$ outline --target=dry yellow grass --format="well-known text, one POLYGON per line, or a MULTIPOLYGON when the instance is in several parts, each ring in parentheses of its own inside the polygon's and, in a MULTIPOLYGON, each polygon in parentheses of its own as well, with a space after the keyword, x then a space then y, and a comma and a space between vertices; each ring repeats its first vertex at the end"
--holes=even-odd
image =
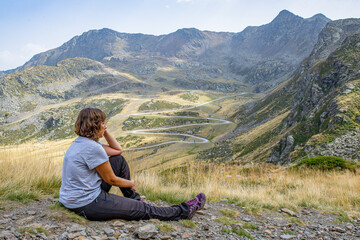
POLYGON ((226 198, 233 202, 246 207, 249 212, 256 213, 260 213, 266 209, 276 209, 287 207, 298 211, 300 207, 309 207, 340 214, 345 213, 351 216, 360 216, 360 200, 358 196, 360 189, 360 175, 349 172, 335 172, 303 171, 299 172, 295 171, 289 171, 282 168, 270 168, 265 165, 247 168, 231 165, 203 165, 190 163, 185 167, 181 167, 172 171, 165 171, 161 173, 145 171, 138 174, 136 178, 141 190, 151 198, 162 198, 165 200, 171 196, 170 200, 176 200, 180 201, 188 199, 199 192, 206 193, 210 201, 217 201, 223 198, 226 198))
MULTIPOLYGON (((177 167, 171 164, 171 168, 159 167, 155 169, 136 172, 139 167, 134 164, 136 155, 130 152, 124 154, 128 160, 137 184, 138 190, 152 200, 161 199, 171 202, 180 202, 188 199, 200 192, 206 193, 210 202, 224 198, 243 206, 250 212, 258 213, 267 209, 276 209, 287 207, 298 211, 300 207, 311 207, 329 212, 344 213, 350 216, 360 216, 360 210, 360 178, 359 174, 348 172, 290 171, 283 168, 265 164, 248 167, 229 164, 203 164, 187 158, 187 163, 177 167)), ((5 199, 18 200, 22 201, 58 191, 61 183, 61 170, 64 151, 70 144, 72 140, 66 140, 58 142, 47 143, 46 148, 30 144, 1 148, 0 153, 1 168, 0 173, 0 198, 5 199)))
POLYGON ((1 166, 0 171, 0 198, 14 200, 25 201, 36 198, 44 194, 56 193, 61 185, 62 161, 66 149, 71 140, 67 140, 48 145, 42 144, 25 144, 17 146, 4 147, 0 148, 0 162, 1 166))

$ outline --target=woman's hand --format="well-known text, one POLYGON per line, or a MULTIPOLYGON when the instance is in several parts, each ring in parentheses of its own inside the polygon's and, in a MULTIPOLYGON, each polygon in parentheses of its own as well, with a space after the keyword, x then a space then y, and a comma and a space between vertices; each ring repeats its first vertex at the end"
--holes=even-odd
POLYGON ((131 183, 132 181, 133 185, 131 188, 133 191, 136 191, 135 181, 134 180, 130 180, 131 183))
POLYGON ((110 156, 118 155, 122 154, 123 151, 120 145, 113 136, 109 133, 105 124, 103 124, 103 135, 105 138, 108 144, 108 145, 103 144, 103 147, 109 157, 110 156))

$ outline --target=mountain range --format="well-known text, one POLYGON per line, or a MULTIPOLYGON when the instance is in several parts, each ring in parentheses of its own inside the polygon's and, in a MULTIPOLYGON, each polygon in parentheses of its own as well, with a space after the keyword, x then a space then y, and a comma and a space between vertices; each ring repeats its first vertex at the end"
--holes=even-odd
POLYGON ((284 9, 272 22, 258 27, 248 27, 241 32, 237 33, 202 31, 194 28, 180 29, 170 34, 157 36, 152 35, 119 33, 110 29, 91 30, 73 38, 59 47, 36 55, 22 66, 14 70, 7 71, 7 73, 38 65, 56 66, 56 64, 65 59, 79 57, 87 58, 105 63, 119 61, 129 65, 142 59, 148 63, 161 64, 159 59, 164 60, 169 64, 173 64, 174 60, 184 60, 193 64, 197 64, 203 67, 205 72, 209 69, 231 74, 231 77, 249 83, 277 82, 290 74, 303 59, 310 53, 316 42, 318 34, 330 19, 320 14, 307 19, 297 16, 284 9))
MULTIPOLYGON (((356 81, 359 76, 358 62, 360 19, 349 19, 332 21, 321 14, 305 19, 283 9, 274 20, 267 24, 257 27, 251 26, 238 33, 202 31, 194 28, 180 29, 173 33, 157 36, 152 35, 120 33, 109 29, 91 30, 73 38, 59 47, 36 55, 21 67, 0 73, 0 121, 8 124, 16 121, 21 114, 33 111, 47 105, 61 102, 75 98, 117 91, 138 91, 145 93, 184 89, 207 90, 230 93, 243 91, 266 94, 263 98, 241 106, 234 110, 229 118, 237 123, 237 127, 222 138, 219 144, 229 145, 232 150, 231 159, 250 159, 260 156, 253 153, 262 153, 261 158, 273 163, 286 164, 306 155, 327 153, 340 154, 329 149, 333 141, 342 141, 341 137, 357 130, 359 122, 359 109, 355 106, 340 107, 342 101, 356 100, 358 86, 356 81), (240 139, 243 135, 261 126, 265 126, 279 118, 273 127, 247 142, 240 139), (350 127, 343 130, 343 125, 350 127)), ((21 123, 25 128, 34 122, 53 125, 62 121, 55 122, 46 115, 41 115, 42 121, 33 119, 21 123)), ((34 136, 39 133, 41 126, 31 128, 23 137, 34 136)), ((3 136, 19 129, 18 125, 3 131, 3 136)), ((353 154, 351 159, 358 159, 353 154)))

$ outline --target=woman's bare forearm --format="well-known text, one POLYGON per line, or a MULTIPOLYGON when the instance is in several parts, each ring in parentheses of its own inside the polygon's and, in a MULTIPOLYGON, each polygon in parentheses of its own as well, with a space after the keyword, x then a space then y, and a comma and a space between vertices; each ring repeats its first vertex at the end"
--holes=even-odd
POLYGON ((110 147, 112 148, 120 151, 123 152, 123 151, 120 145, 112 135, 106 130, 105 130, 104 134, 104 138, 105 138, 109 146, 110 147))
POLYGON ((107 182, 107 183, 113 186, 115 186, 125 188, 132 188, 136 185, 135 184, 133 180, 129 180, 118 177, 111 179, 107 182))

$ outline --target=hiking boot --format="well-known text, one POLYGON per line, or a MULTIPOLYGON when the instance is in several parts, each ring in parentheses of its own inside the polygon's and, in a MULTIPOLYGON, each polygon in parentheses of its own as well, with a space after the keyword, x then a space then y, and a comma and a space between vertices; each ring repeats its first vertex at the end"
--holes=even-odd
POLYGON ((204 193, 200 193, 194 198, 186 202, 189 206, 189 214, 188 219, 191 219, 194 215, 196 211, 202 209, 204 206, 206 201, 206 197, 204 193))

